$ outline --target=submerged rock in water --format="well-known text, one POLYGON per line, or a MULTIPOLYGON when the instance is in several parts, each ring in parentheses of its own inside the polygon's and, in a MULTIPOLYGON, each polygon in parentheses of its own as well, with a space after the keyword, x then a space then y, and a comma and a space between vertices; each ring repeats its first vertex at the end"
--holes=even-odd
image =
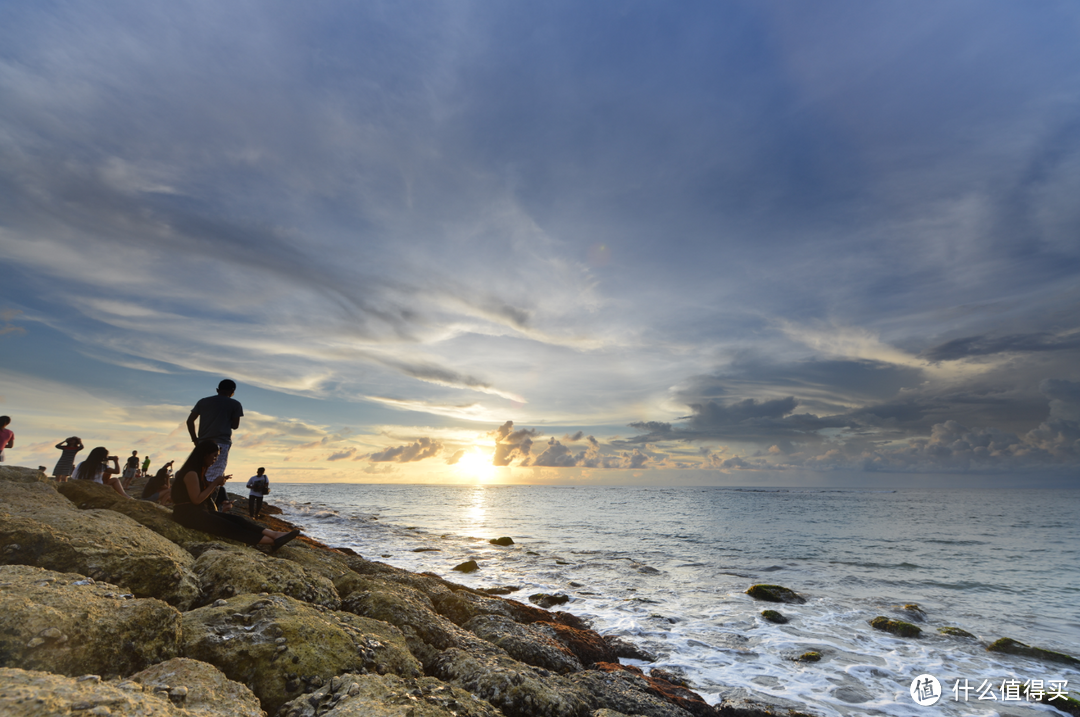
POLYGON ((1080 660, 1069 655, 1026 645, 1010 638, 1000 638, 987 647, 988 651, 1029 657, 1046 661, 1072 665, 1080 665, 1080 660))
POLYGON ((545 593, 539 593, 528 596, 529 601, 545 609, 564 604, 570 601, 570 597, 566 594, 560 593, 554 595, 545 593))
POLYGON ((790 589, 779 585, 761 584, 755 584, 746 591, 747 594, 756 599, 772 602, 779 602, 793 604, 803 604, 807 600, 790 589))
POLYGON ((769 609, 766 609, 761 612, 762 617, 766 620, 778 624, 785 624, 789 622, 788 618, 777 611, 769 609))
POLYGON ((875 629, 887 632, 902 637, 919 637, 921 634, 921 629, 910 623, 897 620, 892 620, 883 616, 879 616, 870 621, 870 625, 875 629))
POLYGON ((909 603, 895 609, 899 612, 901 612, 914 622, 925 622, 926 614, 924 610, 916 603, 909 603))
POLYGON ((647 662, 656 662, 656 656, 642 649, 635 644, 628 640, 619 636, 611 635, 606 635, 602 638, 614 655, 618 658, 635 659, 647 662))
POLYGON ((490 544, 502 546, 509 546, 514 544, 512 538, 504 536, 504 537, 495 538, 488 541, 490 544))
POLYGON ((479 569, 479 567, 475 560, 469 560, 458 565, 452 568, 452 570, 465 573, 470 573, 479 569))
POLYGON ((0 665, 53 672, 73 676, 91 673, 107 676, 126 676, 155 663, 180 655, 181 615, 176 609, 157 599, 133 599, 122 594, 116 586, 87 579, 77 574, 54 572, 35 567, 19 565, 0 568, 0 665))
POLYGON ((819 662, 822 658, 821 653, 816 651, 808 651, 803 653, 795 659, 795 661, 802 662, 819 662))
POLYGON ((972 638, 976 638, 976 636, 960 628, 951 626, 944 627, 940 627, 937 631, 941 634, 957 637, 972 638))

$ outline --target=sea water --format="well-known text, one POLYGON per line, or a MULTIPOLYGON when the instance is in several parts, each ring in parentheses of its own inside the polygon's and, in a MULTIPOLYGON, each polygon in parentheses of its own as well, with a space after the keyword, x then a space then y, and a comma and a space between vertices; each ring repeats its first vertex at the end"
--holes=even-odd
POLYGON ((782 705, 801 705, 821 715, 1046 715, 1054 711, 1016 699, 1015 682, 1041 681, 1045 689, 1080 691, 1080 671, 1076 667, 986 652, 986 644, 1000 637, 1080 656, 1080 491, 996 490, 908 490, 886 491, 631 487, 457 486, 274 483, 273 500, 312 537, 409 570, 430 571, 474 588, 513 586, 520 601, 538 592, 565 593, 572 600, 559 608, 586 618, 599 633, 621 635, 656 656, 655 663, 624 662, 680 672, 710 704, 727 697, 750 696, 782 705), (878 615, 912 622, 906 604, 917 603, 925 615, 921 639, 901 638, 871 628, 868 622, 878 615), (807 599, 800 605, 762 603, 744 593, 754 583, 781 584, 807 599), (913 679, 926 673, 939 680, 941 696, 934 706, 919 706, 909 692, 913 679), (762 609, 775 608, 791 621, 779 626, 760 617, 762 609), (961 627, 978 638, 950 637, 937 632, 941 626, 961 627), (481 567, 473 574, 452 573, 452 567, 471 558, 481 567), (487 541, 499 536, 511 536, 515 545, 500 548, 487 541), (818 663, 795 660, 809 650, 822 655, 818 663))

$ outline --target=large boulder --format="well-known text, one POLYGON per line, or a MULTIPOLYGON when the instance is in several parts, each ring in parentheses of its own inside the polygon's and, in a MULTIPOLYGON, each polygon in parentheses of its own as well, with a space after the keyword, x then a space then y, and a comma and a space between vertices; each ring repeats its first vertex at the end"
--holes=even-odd
POLYGON ((207 663, 186 658, 175 658, 158 664, 131 676, 131 680, 143 685, 144 691, 167 694, 174 703, 183 707, 192 717, 266 717, 256 696, 246 686, 230 680, 217 668, 207 663))
POLYGON ((267 712, 273 714, 284 703, 320 687, 333 677, 348 672, 392 674, 408 677, 421 676, 420 665, 408 650, 403 636, 397 628, 382 622, 307 604, 283 595, 261 596, 246 594, 183 614, 182 656, 211 663, 221 669, 228 678, 245 684, 254 692, 267 712))
POLYGON ((227 544, 238 545, 242 544, 185 527, 173 521, 171 509, 147 501, 125 498, 108 486, 85 480, 72 480, 67 482, 56 484, 56 489, 79 509, 106 509, 123 514, 168 540, 190 551, 190 546, 209 542, 220 541, 227 544))
MULTIPOLYGON (((110 715, 114 717, 189 717, 195 713, 184 710, 171 703, 168 693, 145 691, 142 685, 132 681, 116 682, 103 682, 96 676, 70 677, 47 672, 10 668, 0 668, 0 713, 6 717, 54 717, 58 715, 86 715, 92 717, 99 715, 110 715)), ((218 712, 223 716, 230 713, 218 712)))
POLYGON ((176 609, 156 599, 136 599, 123 595, 116 586, 95 581, 76 574, 54 572, 30 566, 0 566, 0 665, 72 675, 92 673, 105 676, 128 675, 161 661, 177 656, 180 650, 181 616, 176 609))
POLYGON ((577 628, 587 628, 587 624, 580 618, 569 613, 558 611, 550 611, 522 603, 511 599, 483 594, 469 590, 461 589, 432 595, 432 602, 437 611, 457 624, 461 625, 480 615, 500 615, 522 623, 528 623, 540 621, 558 623, 577 628))
POLYGON ((193 569, 201 588, 201 596, 195 605, 200 607, 221 599, 225 599, 244 593, 266 593, 283 594, 301 601, 337 609, 341 602, 331 581, 320 574, 311 572, 294 562, 266 556, 256 551, 244 550, 207 550, 194 562, 193 569))
POLYGON ((342 602, 342 610, 391 624, 402 630, 411 653, 428 669, 440 651, 454 646, 471 652, 505 654, 500 648, 488 643, 435 612, 430 599, 424 593, 407 585, 375 577, 358 576, 354 574, 347 582, 349 587, 348 596, 342 602))
POLYGON ((584 717, 590 713, 590 700, 582 689, 568 682, 566 677, 553 674, 545 669, 527 665, 502 655, 477 656, 456 648, 450 648, 441 653, 430 670, 434 676, 458 686, 498 707, 508 717, 584 717))
POLYGON ((25 483, 47 482, 48 480, 44 473, 38 470, 26 467, 16 466, 0 465, 0 481, 18 482, 25 483))
POLYGON ((345 558, 348 556, 331 549, 314 549, 306 546, 299 541, 288 544, 287 549, 278 551, 277 557, 297 563, 309 571, 319 574, 332 581, 347 573, 353 573, 345 558))
POLYGON ((641 715, 645 717, 714 717, 719 714, 695 693, 662 680, 646 677, 637 672, 621 668, 617 665, 608 665, 606 670, 587 670, 569 677, 569 681, 585 695, 592 709, 608 708, 629 715, 641 715))
POLYGON ((138 597, 155 597, 165 601, 183 611, 189 608, 199 594, 199 588, 191 569, 193 558, 187 551, 128 517, 111 510, 80 510, 48 484, 0 481, 0 564, 31 565, 61 572, 72 572, 125 587, 138 597))
POLYGON ((518 623, 506 617, 495 615, 480 615, 467 622, 463 627, 481 638, 498 646, 507 652, 512 658, 527 664, 548 669, 561 674, 577 672, 583 669, 582 664, 573 653, 559 641, 537 627, 538 623, 531 625, 518 623))
POLYGON ((391 675, 345 675, 335 678, 312 694, 292 701, 283 706, 279 714, 285 717, 501 717, 501 713, 490 704, 477 698, 463 690, 430 677, 406 679, 391 675))

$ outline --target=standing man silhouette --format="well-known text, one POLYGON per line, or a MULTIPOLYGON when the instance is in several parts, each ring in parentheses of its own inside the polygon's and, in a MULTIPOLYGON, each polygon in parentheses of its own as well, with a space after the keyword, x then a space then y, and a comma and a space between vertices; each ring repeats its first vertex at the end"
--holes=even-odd
POLYGON ((205 473, 206 480, 212 482, 218 477, 224 474, 231 445, 232 430, 237 429, 243 412, 240 402, 232 398, 236 388, 236 383, 229 379, 224 379, 218 384, 217 395, 200 399, 193 408, 186 421, 190 436, 195 446, 205 440, 215 441, 220 450, 217 460, 205 473), (195 419, 199 417, 199 427, 196 433, 195 419))

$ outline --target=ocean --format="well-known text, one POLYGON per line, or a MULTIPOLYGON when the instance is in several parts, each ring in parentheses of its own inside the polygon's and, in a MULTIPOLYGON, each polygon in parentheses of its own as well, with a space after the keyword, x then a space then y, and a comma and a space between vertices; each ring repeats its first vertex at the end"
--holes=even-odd
POLYGON ((659 666, 682 675, 712 705, 726 696, 751 696, 783 705, 801 705, 821 715, 1043 715, 1055 713, 1017 698, 1016 680, 1049 691, 1080 692, 1080 671, 1076 667, 986 652, 985 645, 1001 636, 1080 657, 1080 491, 1004 490, 910 490, 880 491, 714 488, 286 484, 274 482, 271 500, 314 538, 402 568, 432 572, 469 587, 520 586, 511 597, 523 601, 537 592, 566 593, 572 600, 559 608, 586 618, 599 633, 624 636, 657 657, 654 663, 627 662, 646 670, 659 666), (899 638, 869 627, 874 616, 914 621, 901 607, 912 602, 923 610, 922 638, 899 638), (762 603, 744 593, 754 583, 780 584, 807 598, 802 605, 762 603), (932 674, 940 685, 934 706, 920 706, 909 692, 913 679, 932 674), (791 622, 779 626, 760 617, 766 607, 781 611, 791 622), (472 558, 481 568, 471 575, 452 572, 453 566, 472 558), (978 639, 939 635, 943 626, 961 627, 978 639), (808 650, 822 655, 818 663, 794 660, 808 650), (503 535, 515 543, 503 548, 486 542, 503 535))

